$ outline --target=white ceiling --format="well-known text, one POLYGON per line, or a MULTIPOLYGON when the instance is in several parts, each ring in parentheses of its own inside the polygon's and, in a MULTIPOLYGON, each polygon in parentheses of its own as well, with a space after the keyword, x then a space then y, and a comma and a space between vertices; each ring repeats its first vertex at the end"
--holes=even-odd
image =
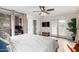
MULTIPOLYGON (((32 12, 35 11, 40 11, 39 7, 37 6, 2 6, 0 7, 6 8, 12 10, 14 10, 20 12, 29 14, 35 17, 38 17, 39 16, 39 12, 32 12)), ((46 6, 47 9, 54 8, 56 10, 54 11, 49 12, 51 16, 52 15, 60 15, 70 13, 75 13, 79 10, 79 6, 46 6)))

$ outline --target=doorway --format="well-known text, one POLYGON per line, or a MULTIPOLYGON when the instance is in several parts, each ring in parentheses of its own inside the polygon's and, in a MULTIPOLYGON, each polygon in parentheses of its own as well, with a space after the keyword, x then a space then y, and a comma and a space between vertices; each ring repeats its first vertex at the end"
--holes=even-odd
POLYGON ((20 16, 15 16, 15 35, 23 34, 23 30, 22 21, 22 19, 18 17, 20 16))
POLYGON ((33 33, 36 34, 37 27, 36 29, 37 21, 35 20, 33 20, 33 24, 34 30, 33 28, 33 33))

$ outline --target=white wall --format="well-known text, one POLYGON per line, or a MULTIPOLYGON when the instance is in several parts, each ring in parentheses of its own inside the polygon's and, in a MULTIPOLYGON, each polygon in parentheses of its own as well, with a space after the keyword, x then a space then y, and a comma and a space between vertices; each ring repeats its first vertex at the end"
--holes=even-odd
POLYGON ((76 23, 77 28, 76 35, 75 42, 79 43, 79 12, 78 10, 77 17, 77 25, 76 23))
POLYGON ((40 24, 40 20, 37 18, 32 17, 31 15, 27 15, 28 25, 28 34, 34 34, 34 27, 33 20, 36 20, 37 24, 36 22, 36 34, 39 34, 40 32, 40 26, 41 28, 40 24))
MULTIPOLYGON (((56 25, 58 19, 59 20, 66 20, 65 24, 66 22, 67 24, 69 22, 71 18, 76 18, 77 14, 64 14, 66 15, 54 16, 55 17, 52 16, 48 17, 44 17, 36 19, 34 19, 31 15, 27 15, 28 25, 28 32, 29 34, 33 34, 33 29, 34 31, 33 24, 33 20, 37 20, 37 22, 36 29, 37 27, 36 33, 38 34, 42 34, 42 32, 50 32, 51 37, 53 35, 55 35, 56 37, 57 33, 57 23, 56 25), (50 23, 50 27, 42 27, 42 24, 40 23, 44 22, 47 21, 45 22, 49 21, 50 23)), ((68 31, 68 29, 67 31, 65 27, 68 27, 68 25, 66 24, 64 28, 63 25, 61 28, 61 25, 63 24, 60 25, 61 29, 60 27, 60 32, 58 33, 62 34, 59 36, 63 36, 62 35, 67 38, 71 39, 71 32, 68 31), (62 29, 63 29, 63 30, 62 31, 62 29), (64 30, 65 30, 65 31, 64 32, 64 30)))
POLYGON ((31 15, 27 15, 28 25, 28 32, 29 34, 33 34, 33 17, 31 15))
POLYGON ((40 34, 42 34, 42 32, 51 32, 51 26, 49 27, 42 27, 42 22, 50 22, 50 19, 47 19, 47 18, 48 17, 41 19, 40 23, 41 21, 40 27, 41 25, 40 30, 40 34))
MULTIPOLYGON (((66 25, 65 26, 65 27, 64 27, 61 27, 60 30, 61 30, 60 33, 66 37, 70 39, 71 39, 71 31, 70 33, 67 29, 66 31, 66 28, 65 28, 66 27, 68 27, 67 23, 69 22, 71 18, 76 18, 77 14, 75 13, 73 14, 67 14, 53 17, 53 16, 42 18, 41 19, 40 23, 41 23, 45 21, 49 21, 50 23, 50 27, 45 27, 47 28, 43 27, 40 27, 40 34, 43 32, 50 32, 51 35, 56 35, 57 32, 56 27, 57 27, 56 23, 57 21, 55 20, 66 20, 65 24, 66 23, 66 25), (64 31, 65 29, 65 33, 64 31), (63 29, 63 30, 62 31, 62 29, 63 29)), ((42 24, 40 24, 40 25, 41 25, 42 24)))

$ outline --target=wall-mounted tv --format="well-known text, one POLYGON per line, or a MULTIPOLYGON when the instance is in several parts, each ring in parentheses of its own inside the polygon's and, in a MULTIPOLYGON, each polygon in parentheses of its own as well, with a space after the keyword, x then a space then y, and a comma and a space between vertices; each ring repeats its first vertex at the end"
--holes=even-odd
POLYGON ((42 22, 42 27, 50 27, 50 22, 42 22))

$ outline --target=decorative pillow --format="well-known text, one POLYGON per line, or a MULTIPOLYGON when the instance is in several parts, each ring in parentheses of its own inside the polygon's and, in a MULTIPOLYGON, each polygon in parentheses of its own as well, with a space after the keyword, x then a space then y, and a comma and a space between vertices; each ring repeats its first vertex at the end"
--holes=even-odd
POLYGON ((13 43, 11 41, 10 35, 7 33, 3 31, 0 31, 0 37, 4 39, 4 41, 7 41, 8 45, 7 47, 10 49, 11 52, 12 50, 13 43))
POLYGON ((6 40, 10 40, 10 35, 7 33, 3 31, 0 31, 0 37, 6 40))
POLYGON ((3 40, 5 39, 0 38, 0 52, 8 52, 9 51, 7 47, 8 44, 3 40))

